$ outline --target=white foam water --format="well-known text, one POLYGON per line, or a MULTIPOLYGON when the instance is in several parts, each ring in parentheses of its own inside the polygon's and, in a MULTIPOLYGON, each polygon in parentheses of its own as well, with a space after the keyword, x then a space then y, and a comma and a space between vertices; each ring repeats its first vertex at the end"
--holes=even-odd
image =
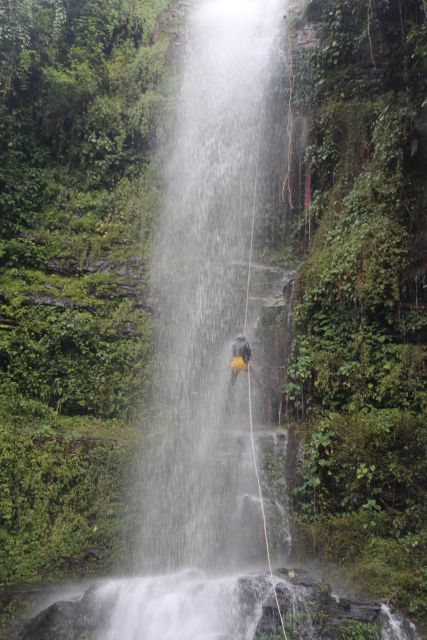
POLYGON ((416 640, 418 636, 415 626, 409 621, 394 613, 391 610, 387 605, 383 604, 381 608, 382 624, 381 640, 416 640))
MULTIPOLYGON (((262 593, 255 606, 246 611, 242 601, 238 577, 209 577, 198 571, 189 570, 163 576, 136 578, 110 581, 98 589, 97 596, 101 602, 107 600, 115 603, 108 629, 100 633, 99 640, 252 640, 261 613, 262 593)), ((266 583, 261 582, 259 589, 266 590, 266 583)))

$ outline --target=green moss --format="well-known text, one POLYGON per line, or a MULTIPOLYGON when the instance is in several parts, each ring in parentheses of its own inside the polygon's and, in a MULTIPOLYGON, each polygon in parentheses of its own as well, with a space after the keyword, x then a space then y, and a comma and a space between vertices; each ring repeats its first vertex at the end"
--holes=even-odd
POLYGON ((122 474, 129 451, 123 441, 119 443, 111 439, 76 439, 69 436, 34 431, 26 433, 2 424, 0 431, 1 471, 1 519, 0 524, 2 581, 7 582, 37 580, 48 577, 54 579, 65 574, 111 570, 123 515, 120 498, 122 474), (101 561, 93 560, 76 566, 66 558, 79 555, 94 547, 99 550, 101 561))
POLYGON ((131 0, 77 0, 70 6, 58 7, 44 3, 10 6, 0 38, 0 98, 2 122, 0 185, 0 373, 1 558, 0 581, 11 583, 23 580, 58 579, 73 573, 64 558, 96 547, 102 551, 102 561, 84 564, 76 573, 112 571, 126 525, 121 507, 125 479, 123 475, 139 437, 130 425, 141 419, 151 366, 151 315, 141 306, 143 274, 131 279, 116 274, 129 263, 139 265, 149 257, 151 228, 160 204, 161 178, 152 154, 168 89, 166 59, 170 41, 167 0, 150 0, 142 3, 131 0))
POLYGON ((416 115, 422 109, 422 35, 425 30, 425 10, 418 0, 405 3, 405 25, 400 22, 397 2, 377 2, 368 18, 365 10, 357 0, 312 1, 306 6, 305 19, 315 21, 320 40, 318 46, 304 53, 296 71, 295 100, 305 111, 310 122, 310 144, 306 154, 306 169, 310 174, 312 199, 309 208, 293 211, 293 246, 309 248, 298 274, 295 293, 294 340, 284 389, 304 444, 304 465, 294 497, 294 542, 303 558, 303 547, 341 577, 355 582, 364 594, 387 599, 420 619, 424 618, 425 577, 421 568, 425 563, 425 488, 426 321, 418 306, 425 303, 423 288, 413 284, 413 277, 423 277, 422 262, 424 223, 422 198, 418 196, 423 183, 423 159, 414 150, 416 115), (306 238, 307 222, 310 218, 311 238, 306 238))

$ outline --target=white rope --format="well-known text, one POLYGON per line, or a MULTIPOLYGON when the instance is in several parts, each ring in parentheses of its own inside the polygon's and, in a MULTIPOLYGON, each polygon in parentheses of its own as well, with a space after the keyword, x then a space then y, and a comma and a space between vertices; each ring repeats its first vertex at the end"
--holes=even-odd
POLYGON ((260 477, 257 463, 255 446, 253 428, 252 404, 251 395, 251 384, 250 369, 248 369, 248 387, 249 409, 250 432, 251 436, 251 444, 255 470, 257 480, 259 496, 261 508, 265 540, 267 557, 271 581, 274 593, 275 600, 284 637, 287 640, 287 637, 284 622, 280 608, 276 587, 275 581, 272 568, 267 528, 267 521, 265 512, 264 503, 260 477))
MULTIPOLYGON (((254 465, 258 488, 263 524, 267 558, 271 581, 278 613, 285 640, 287 640, 285 627, 278 599, 275 580, 272 568, 267 528, 267 521, 265 512, 263 495, 259 471, 257 462, 254 437, 253 421, 252 402, 250 367, 248 367, 248 394, 249 416, 251 443, 254 465)), ((261 134, 262 112, 260 114, 260 122, 258 140, 258 146, 255 173, 254 191, 252 213, 252 219, 247 282, 245 311, 244 326, 244 334, 246 331, 251 275, 254 235, 256 210, 257 206, 258 173, 259 169, 261 138, 261 134)))

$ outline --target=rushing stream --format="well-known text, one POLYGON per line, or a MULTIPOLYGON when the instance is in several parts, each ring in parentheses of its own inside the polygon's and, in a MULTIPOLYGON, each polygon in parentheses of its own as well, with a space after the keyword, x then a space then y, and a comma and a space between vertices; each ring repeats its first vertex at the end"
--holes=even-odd
MULTIPOLYGON (((142 638, 146 640, 181 640, 241 638, 252 638, 261 613, 262 596, 249 611, 245 610, 238 579, 234 577, 210 578, 198 572, 191 571, 150 578, 139 578, 106 584, 99 592, 101 598, 112 597, 117 604, 114 611, 109 630, 103 636, 104 640, 116 640, 120 638, 142 638)), ((260 595, 265 597, 265 584, 259 587, 260 595)))

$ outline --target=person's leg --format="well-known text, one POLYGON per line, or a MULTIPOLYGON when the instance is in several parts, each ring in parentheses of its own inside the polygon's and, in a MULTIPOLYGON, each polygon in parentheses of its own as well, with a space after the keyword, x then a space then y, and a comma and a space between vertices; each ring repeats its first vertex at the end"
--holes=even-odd
POLYGON ((238 374, 238 372, 235 372, 233 369, 231 375, 231 377, 228 386, 228 401, 230 402, 231 400, 233 388, 235 384, 238 374))
POLYGON ((233 410, 233 388, 235 384, 237 377, 238 373, 233 370, 232 369, 231 377, 228 384, 228 389, 226 405, 226 414, 228 418, 230 418, 232 414, 233 410))

